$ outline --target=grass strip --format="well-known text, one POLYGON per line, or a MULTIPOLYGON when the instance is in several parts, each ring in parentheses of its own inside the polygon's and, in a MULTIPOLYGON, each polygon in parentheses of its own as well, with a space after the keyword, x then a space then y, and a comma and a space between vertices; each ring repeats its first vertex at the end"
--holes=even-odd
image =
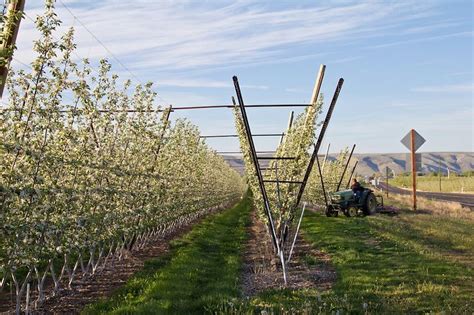
POLYGON ((146 262, 144 269, 131 279, 111 297, 89 306, 82 310, 84 314, 195 314, 202 314, 209 306, 231 298, 240 297, 239 279, 241 267, 241 253, 247 237, 246 228, 250 222, 249 214, 251 207, 250 200, 246 197, 234 207, 212 216, 197 225, 183 237, 171 242, 171 250, 165 255, 146 262))

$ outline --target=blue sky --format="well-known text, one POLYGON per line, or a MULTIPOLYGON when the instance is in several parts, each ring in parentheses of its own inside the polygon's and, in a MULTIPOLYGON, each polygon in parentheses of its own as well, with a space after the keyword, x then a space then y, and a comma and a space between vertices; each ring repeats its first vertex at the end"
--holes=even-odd
MULTIPOLYGON (((170 103, 176 106, 206 104, 228 104, 234 92, 231 77, 238 75, 246 103, 305 103, 309 101, 319 64, 328 65, 323 88, 327 107, 339 77, 346 79, 325 142, 330 142, 333 152, 356 143, 359 153, 406 152, 399 140, 413 127, 428 140, 419 151, 474 151, 473 68, 473 1, 251 1, 162 1, 140 0, 126 2, 115 0, 96 1, 58 0, 57 6, 64 28, 74 25, 77 30, 78 55, 96 60, 103 57, 109 58, 116 72, 124 78, 132 77, 84 27, 81 22, 141 81, 154 81, 160 97, 158 104, 170 103), (63 4, 78 18, 73 17, 63 4)), ((177 112, 174 117, 187 117, 201 128, 203 134, 234 133, 232 114, 225 110, 177 112)), ((26 18, 22 23, 13 65, 18 68, 32 60, 31 42, 36 36, 31 19, 41 12, 42 0, 27 1, 26 18)), ((253 132, 281 132, 287 124, 289 109, 267 110, 248 109, 253 132)), ((211 146, 220 151, 238 150, 237 140, 208 140, 211 146)), ((257 140, 257 150, 272 150, 277 140, 257 140)))

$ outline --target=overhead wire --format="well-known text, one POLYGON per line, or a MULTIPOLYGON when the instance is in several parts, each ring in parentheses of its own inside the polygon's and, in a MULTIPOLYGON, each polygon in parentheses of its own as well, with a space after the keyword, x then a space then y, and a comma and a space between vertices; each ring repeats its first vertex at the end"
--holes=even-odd
MULTIPOLYGON (((135 81, 141 85, 144 85, 143 81, 124 64, 104 43, 83 23, 62 0, 57 0, 73 18, 73 23, 72 27, 74 27, 74 23, 76 22, 89 33, 91 37, 101 45, 107 53, 109 55, 131 76, 132 81, 135 81)), ((171 104, 161 96, 157 91, 153 89, 158 99, 160 99, 164 106, 171 104)), ((30 16, 24 11, 24 16, 34 23, 36 23, 35 19, 30 16)), ((73 53, 79 60, 83 60, 87 58, 81 56, 74 50, 73 53)), ((98 74, 98 70, 91 66, 92 71, 98 74)), ((54 40, 58 40, 57 38, 53 36, 54 40)), ((19 62, 24 65, 26 63, 19 62)))
MULTIPOLYGON (((88 59, 81 56, 74 50, 71 52, 80 60, 81 60, 88 59)), ((28 19, 34 23, 36 23, 34 19, 25 12, 24 13, 24 14, 28 19)), ((91 67, 91 69, 94 73, 98 74, 99 72, 93 67, 91 67)), ((53 35, 50 35, 57 41, 59 41, 60 40, 53 35)), ((73 26, 74 28, 74 23, 73 26)))
POLYGON ((25 67, 26 67, 32 70, 34 68, 30 67, 32 66, 20 60, 15 57, 12 57, 12 61, 13 60, 22 65, 25 67))
MULTIPOLYGON (((91 35, 91 37, 95 39, 105 50, 126 72, 128 72, 131 77, 136 81, 142 85, 144 85, 143 81, 122 62, 104 43, 85 25, 72 11, 62 0, 57 0, 73 18, 76 21, 91 35)), ((170 103, 165 100, 162 96, 157 93, 159 92, 154 91, 159 99, 163 101, 166 105, 170 103)))

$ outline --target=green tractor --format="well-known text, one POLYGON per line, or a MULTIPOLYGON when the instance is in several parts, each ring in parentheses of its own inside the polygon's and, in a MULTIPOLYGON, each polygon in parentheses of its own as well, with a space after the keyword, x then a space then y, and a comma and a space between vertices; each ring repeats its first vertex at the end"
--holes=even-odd
POLYGON ((346 216, 351 217, 363 215, 370 215, 376 213, 378 209, 383 208, 383 196, 376 196, 371 189, 364 188, 358 198, 356 195, 351 189, 334 192, 329 194, 329 196, 325 212, 328 217, 338 216, 338 212, 343 212, 346 216))

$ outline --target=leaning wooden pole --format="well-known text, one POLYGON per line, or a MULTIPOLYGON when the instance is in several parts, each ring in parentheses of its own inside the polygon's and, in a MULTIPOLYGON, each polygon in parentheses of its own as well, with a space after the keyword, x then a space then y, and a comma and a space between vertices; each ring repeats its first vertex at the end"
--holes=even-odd
POLYGON ((321 167, 319 162, 319 158, 317 156, 316 161, 317 165, 319 174, 320 182, 326 208, 328 207, 328 201, 325 187, 323 175, 321 167))
POLYGON ((336 191, 339 191, 340 188, 349 164, 351 160, 352 156, 356 146, 356 144, 354 144, 351 151, 346 163, 343 171, 341 175, 341 177, 337 186, 336 191))
POLYGON ((339 95, 343 85, 345 79, 340 78, 327 113, 324 121, 317 141, 315 146, 306 171, 304 178, 297 196, 297 199, 294 207, 298 207, 302 197, 313 166, 320 148, 322 142, 330 120, 339 95))
POLYGON ((324 156, 322 168, 321 169, 323 173, 325 166, 325 165, 327 161, 329 153, 330 147, 330 143, 328 143, 328 144, 325 156, 324 156))
POLYGON ((2 36, 0 40, 0 99, 2 98, 5 85, 7 78, 9 65, 12 57, 20 24, 24 9, 25 4, 25 0, 11 0, 8 5, 4 21, 3 28, 2 36))
POLYGON ((349 188, 350 186, 351 181, 353 177, 355 170, 358 164, 358 161, 356 161, 352 169, 351 174, 349 178, 348 182, 346 186, 346 188, 349 188))
POLYGON ((158 157, 165 135, 167 129, 169 125, 169 121, 172 110, 172 105, 168 105, 170 106, 168 108, 164 110, 163 115, 161 119, 162 125, 162 129, 160 135, 159 134, 160 139, 156 151, 156 157, 158 157))
MULTIPOLYGON (((313 88, 312 94, 309 107, 310 106, 316 106, 317 104, 318 98, 320 94, 320 91, 324 77, 326 66, 322 64, 321 63, 316 79, 315 84, 313 88)), ((283 228, 283 231, 287 231, 288 226, 286 221, 283 228)), ((287 233, 284 233, 284 236, 282 240, 283 244, 286 240, 287 233)), ((306 126, 308 122, 308 115, 307 113, 304 124, 306 126)), ((291 190, 291 186, 288 186, 288 192, 292 191, 291 190)), ((300 154, 299 150, 301 149, 301 147, 295 155, 299 155, 300 154)), ((298 205, 297 203, 295 207, 299 206, 298 205)), ((302 184, 299 181, 298 184, 302 184)), ((292 217, 290 221, 293 219, 292 217)))
POLYGON ((294 111, 291 111, 289 117, 288 123, 286 131, 286 133, 282 134, 282 135, 280 139, 280 146, 283 142, 285 137, 288 133, 292 126, 294 117, 294 111))

